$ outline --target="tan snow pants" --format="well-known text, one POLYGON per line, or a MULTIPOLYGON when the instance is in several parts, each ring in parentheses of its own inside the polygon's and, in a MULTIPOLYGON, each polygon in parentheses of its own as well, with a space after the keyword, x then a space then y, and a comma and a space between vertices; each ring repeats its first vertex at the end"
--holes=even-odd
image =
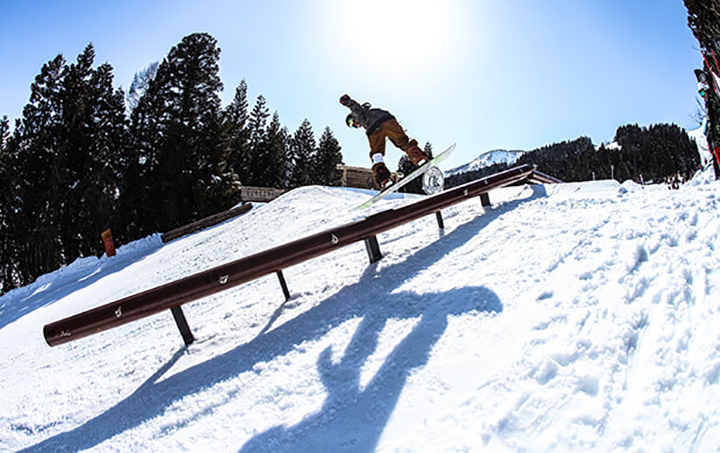
POLYGON ((386 141, 388 137, 392 143, 398 148, 407 153, 407 150, 418 145, 417 141, 408 137, 405 132, 395 118, 394 118, 383 123, 374 131, 368 137, 370 148, 370 155, 371 159, 374 154, 378 154, 385 155, 386 141))

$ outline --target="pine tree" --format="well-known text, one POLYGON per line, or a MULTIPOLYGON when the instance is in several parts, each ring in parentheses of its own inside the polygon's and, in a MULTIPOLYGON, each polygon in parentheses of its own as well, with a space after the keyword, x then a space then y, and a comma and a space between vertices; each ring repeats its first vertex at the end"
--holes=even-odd
POLYGON ((244 177, 240 175, 244 185, 255 186, 262 186, 263 173, 265 172, 264 164, 262 160, 264 152, 262 148, 266 142, 266 133, 267 121, 270 115, 265 99, 261 94, 257 99, 254 107, 250 115, 248 127, 248 134, 249 140, 247 153, 243 158, 242 166, 244 177))
POLYGON ((223 165, 216 161, 224 154, 218 150, 222 146, 220 132, 220 92, 222 85, 218 75, 218 62, 220 51, 217 47, 215 38, 205 33, 197 33, 186 37, 170 51, 167 58, 160 64, 155 78, 133 112, 133 130, 135 137, 138 162, 143 166, 139 170, 142 188, 147 194, 147 200, 137 199, 147 207, 146 215, 151 219, 150 230, 165 231, 205 216, 218 203, 208 197, 218 193, 210 189, 215 185, 215 178, 223 178, 214 172, 223 165))
POLYGON ((253 173, 256 177, 255 181, 258 186, 267 187, 282 188, 284 181, 285 160, 286 154, 287 132, 281 125, 278 112, 275 112, 271 121, 265 132, 263 141, 259 145, 258 152, 255 157, 253 168, 253 173))
POLYGON ((137 106, 141 97, 147 92, 150 82, 156 77, 158 66, 158 62, 154 62, 140 72, 136 73, 131 84, 126 97, 128 109, 131 113, 137 106))
POLYGON ((8 157, 8 142, 10 135, 10 129, 8 116, 4 116, 0 122, 0 185, 3 189, 0 193, 0 294, 2 294, 8 289, 14 287, 12 273, 15 251, 13 245, 13 235, 9 225, 12 206, 11 184, 8 157))
POLYGON ((28 283, 46 271, 59 267, 62 263, 62 249, 59 232, 60 228, 58 216, 51 214, 49 202, 50 182, 56 155, 62 108, 61 104, 62 76, 66 64, 63 55, 59 55, 45 64, 31 86, 31 95, 29 103, 24 107, 22 119, 18 122, 14 133, 13 146, 9 156, 10 165, 13 170, 13 206, 14 214, 9 227, 21 252, 16 258, 18 265, 18 281, 22 284, 28 283), (34 243, 40 236, 43 240, 43 247, 35 247, 34 243))
POLYGON ((94 47, 90 43, 73 63, 63 70, 61 98, 62 103, 61 114, 61 122, 57 130, 57 145, 53 165, 48 196, 52 215, 57 216, 60 229, 60 239, 65 257, 69 259, 82 255, 82 234, 77 218, 82 210, 82 193, 85 174, 93 159, 92 150, 94 119, 92 113, 93 100, 90 95, 90 80, 92 76, 95 53, 94 47))
POLYGON ((88 136, 87 158, 78 174, 79 210, 73 214, 76 233, 82 238, 80 251, 82 255, 96 253, 100 246, 99 237, 106 228, 115 228, 116 235, 124 232, 114 227, 120 227, 119 219, 122 215, 119 210, 120 205, 121 183, 127 166, 126 153, 129 142, 128 124, 125 114, 124 92, 113 88, 113 68, 108 64, 103 64, 93 72, 88 88, 88 108, 85 126, 88 136))
POLYGON ((312 177, 312 165, 316 151, 316 143, 312 127, 309 121, 305 119, 293 135, 289 141, 287 163, 288 167, 288 177, 287 186, 290 188, 295 188, 313 184, 312 177))
POLYGON ((129 236, 138 238, 161 230, 160 221, 163 212, 161 197, 153 191, 158 190, 159 182, 157 181, 161 156, 161 148, 166 131, 169 114, 167 106, 169 102, 165 87, 167 76, 160 80, 159 72, 166 72, 165 66, 160 65, 154 79, 149 80, 147 88, 132 111, 130 119, 130 133, 132 142, 128 152, 127 165, 123 182, 121 203, 124 216, 123 228, 129 236))
POLYGON ((342 174, 337 170, 337 166, 343 164, 343 159, 339 142, 334 136, 329 127, 326 127, 319 141, 317 152, 313 168, 315 184, 330 186, 341 186, 342 174))
POLYGON ((222 142, 225 149, 227 163, 229 167, 228 171, 234 172, 242 183, 247 174, 247 170, 243 165, 249 154, 249 138, 248 115, 247 86, 244 78, 237 88, 233 100, 223 112, 222 135, 222 142))

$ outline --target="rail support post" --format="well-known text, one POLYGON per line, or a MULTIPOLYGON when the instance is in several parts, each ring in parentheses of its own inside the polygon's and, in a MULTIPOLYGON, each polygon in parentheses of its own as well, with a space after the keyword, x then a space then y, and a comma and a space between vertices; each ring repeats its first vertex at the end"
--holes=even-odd
POLYGON ((371 237, 364 240, 368 254, 369 258, 371 264, 379 261, 382 257, 382 255, 379 248, 379 244, 376 236, 371 237))
POLYGON ((439 212, 436 212, 436 217, 439 229, 442 230, 444 230, 445 226, 444 227, 444 222, 441 211, 437 211, 439 212))
POLYGON ((181 308, 182 307, 172 307, 171 311, 186 346, 191 345, 195 340, 193 335, 188 325, 187 321, 181 308))
POLYGON ((489 194, 486 192, 482 193, 481 192, 480 197, 481 203, 483 207, 490 207, 491 205, 489 194))
POLYGON ((291 298, 289 290, 286 281, 282 272, 283 271, 277 271, 276 273, 277 275, 286 301, 290 299, 291 298))

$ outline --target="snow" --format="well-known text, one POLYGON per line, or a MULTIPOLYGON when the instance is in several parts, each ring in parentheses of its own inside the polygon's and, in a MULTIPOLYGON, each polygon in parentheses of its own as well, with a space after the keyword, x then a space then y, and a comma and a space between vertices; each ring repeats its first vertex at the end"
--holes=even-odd
POLYGON ((474 171, 496 164, 502 163, 510 165, 514 164, 525 152, 523 151, 512 151, 497 149, 498 150, 489 151, 484 153, 469 163, 452 169, 445 172, 446 177, 462 173, 474 171))
MULTIPOLYGON (((371 266, 362 242, 290 268, 284 272, 293 297, 285 302, 274 274, 183 306, 197 341, 186 349, 169 312, 53 348, 45 345, 41 329, 48 323, 108 302, 367 215, 350 209, 369 197, 366 191, 318 187, 297 189, 238 218, 164 245, 156 235, 120 248, 115 258, 84 258, 0 299, 0 451, 52 451, 403 451, 716 451, 720 442, 720 256, 718 252, 720 184, 704 173, 679 190, 610 181, 506 188, 489 194, 494 206, 485 210, 478 199, 444 210, 445 231, 439 231, 433 215, 378 236, 384 258, 371 266)), ((417 196, 397 196, 378 204, 376 210, 411 203, 417 196)))

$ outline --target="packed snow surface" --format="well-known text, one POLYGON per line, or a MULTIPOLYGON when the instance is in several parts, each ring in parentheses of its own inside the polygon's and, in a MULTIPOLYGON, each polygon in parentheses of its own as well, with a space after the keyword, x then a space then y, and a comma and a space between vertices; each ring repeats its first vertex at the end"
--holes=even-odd
MULTIPOLYGON (((369 197, 365 191, 317 187, 295 190, 234 220, 164 245, 156 235, 121 248, 115 258, 84 258, 0 299, 0 451, 210 451, 214 452, 519 451, 716 451, 720 445, 720 328, 720 184, 703 175, 678 190, 610 181, 501 189, 491 193, 492 207, 484 210, 477 198, 443 211, 446 229, 439 232, 434 215, 379 235, 383 259, 371 265, 361 242, 285 270, 292 297, 286 302, 274 274, 183 306, 197 341, 186 349, 170 313, 161 314, 51 349, 41 334, 45 324, 194 273, 369 215, 349 209, 369 197)), ((415 196, 397 196, 376 205, 377 211, 414 202, 415 196)))

